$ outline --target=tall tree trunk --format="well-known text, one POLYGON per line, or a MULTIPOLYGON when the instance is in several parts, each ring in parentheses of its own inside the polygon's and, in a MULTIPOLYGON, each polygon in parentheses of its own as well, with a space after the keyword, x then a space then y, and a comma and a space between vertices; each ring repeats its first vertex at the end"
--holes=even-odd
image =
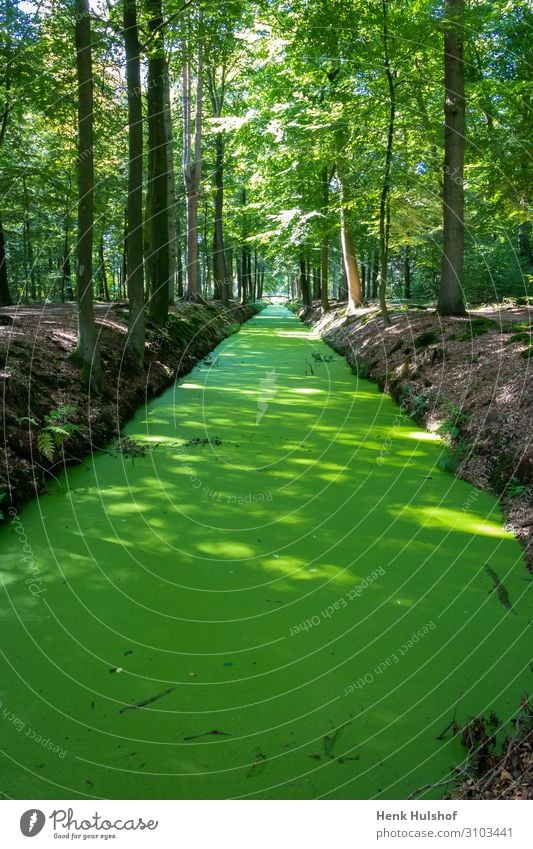
POLYGON ((109 303, 110 299, 105 261, 104 240, 103 233, 100 238, 99 247, 100 275, 102 296, 105 301, 109 303))
POLYGON ((0 306, 10 306, 12 302, 8 282, 7 265, 5 241, 3 225, 0 212, 0 306))
POLYGON ((361 289, 363 300, 366 294, 367 280, 367 266, 366 262, 361 262, 361 289))
POLYGON ((25 282, 26 295, 28 295, 28 278, 31 285, 29 294, 34 302, 37 298, 36 280, 33 248, 29 215, 29 202, 26 179, 24 175, 22 179, 23 189, 24 209, 23 224, 25 255, 25 282))
POLYGON ((443 255, 437 309, 440 315, 465 314, 463 290, 464 242, 464 172, 465 116, 463 42, 464 34, 464 0, 445 0, 444 66, 445 88, 445 143, 443 190, 443 255))
POLYGON ((64 303, 66 298, 71 296, 71 288, 70 279, 71 275, 70 260, 70 220, 68 200, 67 198, 64 219, 63 252, 61 264, 61 275, 60 292, 61 302, 64 303))
POLYGON ((348 301, 348 305, 347 310, 348 314, 352 314, 356 308, 361 307, 363 302, 353 234, 348 222, 346 209, 348 200, 347 191, 342 179, 337 171, 341 194, 340 205, 341 243, 344 267, 346 278, 348 301))
POLYGON ((75 0, 76 19, 75 24, 75 37, 78 92, 78 163, 77 172, 78 194, 77 275, 78 327, 77 355, 83 364, 84 377, 91 390, 97 393, 102 391, 104 383, 100 357, 97 342, 93 303, 93 254, 94 198, 93 146, 93 88, 91 27, 88 0, 75 0))
POLYGON ((411 268, 410 249, 410 245, 405 245, 404 250, 404 294, 406 299, 411 299, 411 268))
POLYGON ((148 107, 147 117, 148 127, 148 164, 150 191, 149 216, 147 223, 150 260, 149 314, 152 321, 162 326, 167 320, 168 312, 169 262, 167 152, 164 100, 164 79, 166 71, 166 60, 164 46, 161 0, 145 0, 146 12, 148 19, 148 30, 152 37, 148 53, 147 97, 148 107))
POLYGON ((386 302, 390 225, 390 190, 392 167, 392 156, 396 107, 395 74, 391 68, 388 43, 388 25, 387 21, 388 5, 388 0, 382 0, 383 22, 383 29, 382 36, 384 52, 384 61, 389 93, 389 117, 384 175, 380 203, 379 233, 380 237, 380 276, 379 295, 380 307, 385 327, 391 324, 386 302))
POLYGON ((321 285, 320 289, 321 303, 323 311, 329 311, 328 290, 329 256, 329 224, 328 220, 329 204, 330 178, 330 171, 327 165, 323 167, 322 176, 322 213, 324 218, 321 251, 321 285))
POLYGON ((300 257, 300 289, 302 300, 304 307, 311 306, 312 303, 311 298, 309 277, 307 271, 307 267, 305 255, 302 250, 300 257))
POLYGON ((186 294, 188 298, 198 298, 200 290, 200 272, 198 238, 198 213, 199 191, 201 176, 202 109, 203 99, 203 54, 202 41, 200 37, 197 58, 197 77, 194 140, 194 146, 192 141, 191 71, 191 62, 187 52, 188 46, 185 39, 183 46, 184 51, 182 80, 183 98, 183 169, 187 208, 187 281, 186 294))
POLYGON ((167 198, 168 220, 169 268, 169 283, 168 300, 169 304, 175 304, 176 269, 177 259, 176 226, 177 215, 176 210, 176 184, 174 162, 174 142, 172 124, 172 107, 170 93, 168 62, 165 62, 165 71, 163 79, 164 95, 164 113, 166 144, 167 168, 167 198))
POLYGON ((221 298, 223 303, 227 304, 228 298, 226 282, 225 253, 223 227, 223 161, 224 157, 223 136, 219 131, 215 137, 216 158, 214 179, 215 183, 214 208, 215 219, 214 224, 214 239, 213 246, 214 250, 213 257, 215 288, 215 297, 221 298))
POLYGON ((181 229, 179 215, 176 215, 176 251, 177 273, 177 296, 181 299, 184 295, 184 277, 183 258, 181 236, 181 229))
POLYGON ((373 256, 372 271, 372 284, 371 295, 372 299, 376 299, 378 297, 379 279, 379 255, 378 251, 375 251, 373 256))
POLYGON ((143 259, 143 213, 142 204, 143 182, 143 132, 140 51, 137 17, 137 0, 124 0, 123 18, 126 61, 126 74, 128 97, 128 182, 126 242, 126 273, 129 304, 128 331, 126 346, 133 356, 139 366, 143 366, 145 345, 145 305, 143 259))

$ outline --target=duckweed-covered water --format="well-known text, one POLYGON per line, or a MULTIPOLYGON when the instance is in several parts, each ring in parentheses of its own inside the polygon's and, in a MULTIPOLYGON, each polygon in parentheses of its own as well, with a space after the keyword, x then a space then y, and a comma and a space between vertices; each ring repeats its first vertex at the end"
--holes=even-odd
POLYGON ((71 471, 0 531, 3 590, 1 607, 0 790, 14 798, 403 798, 422 784, 439 782, 466 756, 457 738, 436 739, 452 720, 494 712, 502 723, 513 715, 530 681, 526 632, 531 614, 525 596, 529 583, 518 543, 504 529, 495 499, 436 469, 442 445, 407 418, 375 386, 354 376, 346 364, 283 308, 269 307, 166 393, 140 410, 124 431, 130 453, 101 452, 71 471))

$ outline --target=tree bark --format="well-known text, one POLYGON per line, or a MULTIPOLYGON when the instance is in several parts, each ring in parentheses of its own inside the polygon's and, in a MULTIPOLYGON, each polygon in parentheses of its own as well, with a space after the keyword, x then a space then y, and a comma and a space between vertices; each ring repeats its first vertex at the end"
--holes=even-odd
POLYGON ((305 255, 302 250, 299 261, 300 263, 300 289, 303 305, 307 307, 312 305, 309 279, 307 272, 307 267, 305 255))
POLYGON ((464 244, 464 173, 465 117, 463 42, 464 34, 464 0, 446 0, 444 47, 445 107, 445 144, 443 187, 443 255, 437 309, 440 315, 465 314, 463 290, 464 244))
POLYGON ((376 299, 378 297, 379 279, 379 255, 376 250, 373 257, 372 272, 372 284, 371 295, 372 299, 376 299))
POLYGON ((380 218, 379 222, 380 244, 380 276, 379 295, 380 307, 385 327, 391 324, 386 302, 386 296, 388 273, 388 264, 390 225, 390 190, 392 167, 392 156, 396 107, 395 76, 391 68, 388 45, 388 26, 387 22, 388 0, 383 0, 382 4, 383 18, 383 31, 382 36, 384 52, 384 61, 389 93, 389 117, 384 175, 380 204, 380 218))
POLYGON ((322 199, 323 231, 321 249, 321 286, 320 290, 321 304, 323 311, 329 311, 328 290, 329 258, 329 223, 328 219, 329 205, 330 177, 330 170, 326 164, 322 171, 322 199))
POLYGON ((149 32, 152 36, 148 53, 147 96, 148 107, 147 118, 148 127, 149 217, 147 223, 149 251, 149 313, 151 320, 160 326, 166 322, 168 315, 169 262, 167 152, 164 107, 164 78, 166 71, 161 0, 145 0, 149 32))
POLYGON ((88 0, 75 0, 75 37, 78 90, 78 166, 77 170, 78 198, 77 275, 78 329, 77 355, 83 366, 84 378, 92 391, 99 393, 103 388, 103 376, 96 335, 93 304, 93 255, 94 197, 93 147, 93 105, 92 40, 88 0))
POLYGON ((177 259, 176 224, 177 217, 176 208, 176 183, 174 163, 174 143, 172 123, 172 107, 170 93, 170 87, 168 61, 166 61, 163 80, 164 94, 164 114, 166 145, 167 169, 167 199, 168 221, 169 269, 168 304, 175 304, 176 273, 177 259))
POLYGON ((348 200, 347 191, 338 171, 337 172, 341 192, 340 205, 341 243, 348 299, 348 306, 347 310, 348 314, 352 314, 356 308, 361 307, 363 302, 353 234, 348 222, 346 209, 348 200))
POLYGON ((2 219, 0 213, 0 306, 10 306, 12 302, 8 282, 7 265, 5 241, 2 219))
POLYGON ((143 366, 145 345, 145 308, 143 254, 143 212, 142 205, 143 183, 143 129, 140 48, 138 34, 137 9, 136 0, 124 0, 123 18, 126 61, 126 75, 128 98, 128 184, 126 241, 126 275, 129 304, 128 333, 126 345, 139 366, 143 366))
POLYGON ((411 267, 410 248, 408 244, 404 248, 404 294, 406 299, 411 299, 411 267))
POLYGON ((200 289, 200 271, 198 241, 198 213, 199 191, 201 176, 202 109, 203 101, 203 54, 202 41, 200 37, 197 58, 197 78, 194 137, 194 147, 192 142, 191 115, 191 62, 186 50, 188 46, 185 39, 183 46, 184 51, 182 80, 183 100, 183 169, 187 208, 187 279, 186 294, 188 298, 198 298, 200 289))

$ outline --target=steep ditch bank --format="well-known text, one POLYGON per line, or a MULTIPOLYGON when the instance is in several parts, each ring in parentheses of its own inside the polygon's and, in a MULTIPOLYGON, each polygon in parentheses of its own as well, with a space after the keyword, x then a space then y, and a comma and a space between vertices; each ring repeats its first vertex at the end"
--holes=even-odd
POLYGON ((128 308, 126 303, 96 305, 96 317, 106 381, 106 391, 103 397, 89 397, 81 383, 80 370, 69 358, 76 345, 76 310, 72 305, 20 306, 0 310, 0 379, 2 395, 2 453, 0 459, 0 510, 12 506, 18 509, 44 487, 47 480, 64 466, 77 464, 93 450, 102 447, 119 434, 121 427, 146 400, 159 394, 178 377, 186 373, 202 358, 258 311, 259 307, 233 303, 226 309, 219 305, 183 303, 172 309, 164 328, 149 324, 147 334, 145 369, 140 372, 125 350, 128 308), (46 445, 39 436, 49 423, 49 427, 63 427, 70 432, 60 447, 53 447, 46 453, 46 445), (46 417, 52 415, 51 423, 46 417))
POLYGON ((425 310, 406 310, 392 313, 392 327, 385 328, 377 310, 362 310, 355 316, 345 317, 346 304, 336 304, 324 315, 318 305, 304 310, 293 304, 292 310, 337 352, 343 355, 359 376, 375 381, 401 405, 401 413, 410 416, 430 430, 440 432, 446 444, 442 452, 441 467, 481 489, 494 492, 500 499, 507 526, 523 544, 528 565, 533 568, 533 449, 531 443, 531 425, 533 410, 531 323, 506 321, 496 312, 494 321, 484 317, 444 318, 425 310))

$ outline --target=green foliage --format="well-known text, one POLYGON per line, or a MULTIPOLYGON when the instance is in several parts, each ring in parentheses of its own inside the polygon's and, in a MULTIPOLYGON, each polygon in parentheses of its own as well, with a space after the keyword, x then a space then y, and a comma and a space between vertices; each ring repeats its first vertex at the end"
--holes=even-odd
POLYGON ((462 440, 458 440, 453 444, 447 444, 444 446, 437 462, 437 466, 440 470, 451 474, 455 474, 460 464, 468 454, 469 448, 468 444, 462 440))
POLYGON ((506 344, 521 343, 530 343, 531 338, 531 334, 529 332, 522 331, 512 334, 506 342, 506 344))
POLYGON ((492 329, 497 328, 497 323, 489 319, 480 317, 472 319, 469 323, 469 329, 464 333, 458 336, 458 339, 462 341, 467 341, 473 338, 484 334, 492 329))
POLYGON ((432 344, 438 343, 439 338, 436 332, 432 331, 428 331, 421 334, 415 338, 413 343, 415 348, 417 349, 428 346, 432 344))
POLYGON ((514 475, 509 481, 505 489, 505 495, 511 498, 519 497, 523 495, 531 490, 531 486, 526 485, 521 483, 514 475))
POLYGON ((67 405, 62 405, 46 414, 41 425, 35 418, 29 417, 21 417, 17 418, 17 422, 21 424, 26 422, 34 427, 39 428, 36 438, 38 450, 50 461, 54 459, 57 450, 61 448, 66 440, 74 433, 79 431, 79 426, 69 421, 68 418, 74 411, 74 407, 67 405))
POLYGON ((432 390, 425 392, 419 392, 415 391, 414 387, 410 385, 403 385, 400 391, 400 402, 402 407, 416 420, 423 419, 428 411, 431 407, 433 396, 432 390))
POLYGON ((470 416, 466 413, 456 404, 451 404, 448 408, 446 417, 440 425, 439 432, 445 439, 449 443, 455 442, 460 434, 463 427, 468 421, 470 416))

